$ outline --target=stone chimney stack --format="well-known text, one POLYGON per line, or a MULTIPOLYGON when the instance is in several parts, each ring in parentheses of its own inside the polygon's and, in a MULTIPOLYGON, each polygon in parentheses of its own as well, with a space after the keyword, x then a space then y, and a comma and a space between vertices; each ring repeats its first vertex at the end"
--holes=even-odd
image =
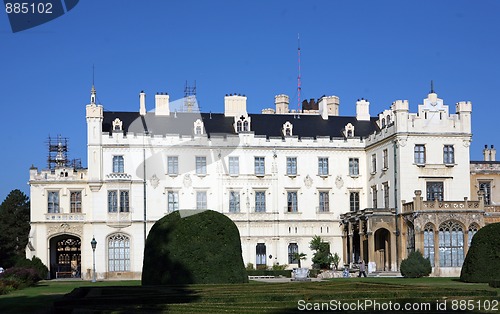
POLYGON ((170 115, 169 104, 169 97, 168 93, 157 93, 155 96, 155 115, 158 116, 168 116, 170 115))
POLYGON ((357 101, 356 104, 356 117, 358 121, 369 121, 370 119, 369 106, 369 102, 366 100, 362 98, 362 99, 357 101))
POLYGON ((229 116, 235 117, 236 116, 245 115, 247 114, 247 110, 246 106, 247 98, 245 95, 236 94, 232 94, 230 95, 226 95, 224 99, 224 105, 225 109, 224 113, 226 117, 229 116))
POLYGON ((144 116, 145 114, 146 116, 146 95, 143 90, 142 92, 141 90, 140 97, 140 115, 144 116))
POLYGON ((490 152, 490 161, 496 161, 496 148, 495 150, 494 145, 491 145, 490 152))

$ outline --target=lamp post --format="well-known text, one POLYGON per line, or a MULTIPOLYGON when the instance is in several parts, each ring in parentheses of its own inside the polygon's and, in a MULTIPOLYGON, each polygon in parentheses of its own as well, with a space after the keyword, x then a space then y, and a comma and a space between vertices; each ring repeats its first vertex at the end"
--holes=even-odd
POLYGON ((95 237, 92 238, 91 244, 93 252, 93 271, 92 282, 96 282, 96 278, 95 261, 95 251, 97 243, 97 240, 96 242, 95 237))

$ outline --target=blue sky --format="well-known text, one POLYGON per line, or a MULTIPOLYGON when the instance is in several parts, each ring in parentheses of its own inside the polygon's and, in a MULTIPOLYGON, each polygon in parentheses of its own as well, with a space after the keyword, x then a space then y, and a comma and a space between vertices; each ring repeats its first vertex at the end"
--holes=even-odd
POLYGON ((148 111, 152 109, 155 92, 168 92, 172 99, 182 98, 185 81, 197 83, 197 97, 203 111, 223 112, 223 96, 231 92, 247 95, 249 111, 255 113, 264 108, 274 106, 274 95, 284 93, 290 95, 292 104, 297 102, 297 32, 301 38, 302 68, 302 99, 331 95, 340 96, 340 115, 355 115, 355 100, 363 97, 369 100, 372 117, 388 107, 396 99, 410 100, 410 111, 414 112, 430 90, 430 81, 434 80, 435 90, 454 113, 454 103, 469 99, 473 104, 473 142, 471 146, 471 159, 481 161, 484 144, 500 147, 497 96, 500 86, 500 28, 500 0, 470 1, 273 1, 255 0, 251 1, 109 0, 82 0, 73 10, 50 22, 22 32, 12 33, 6 13, 0 11, 0 104, 3 111, 1 127, 3 150, 0 165, 0 202, 14 188, 29 193, 29 167, 46 168, 46 137, 60 134, 70 139, 70 158, 81 158, 86 166, 86 135, 85 106, 89 101, 93 64, 98 99, 106 110, 139 111, 139 91, 146 91, 148 111))

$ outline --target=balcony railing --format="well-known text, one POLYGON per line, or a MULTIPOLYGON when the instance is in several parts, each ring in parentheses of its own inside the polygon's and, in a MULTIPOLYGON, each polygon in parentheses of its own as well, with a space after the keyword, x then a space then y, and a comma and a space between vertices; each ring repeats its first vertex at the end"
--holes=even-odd
POLYGON ((111 173, 106 176, 108 180, 131 180, 132 176, 128 174, 124 173, 111 173))
POLYGON ((47 221, 84 221, 85 219, 85 214, 83 213, 46 213, 45 216, 47 221))
POLYGON ((132 224, 131 216, 131 212, 111 212, 113 213, 108 213, 107 216, 106 224, 111 227, 121 228, 129 226, 132 224))
POLYGON ((466 198, 464 198, 464 201, 441 201, 437 200, 431 201, 423 201, 423 198, 421 196, 421 191, 418 190, 414 192, 416 196, 413 198, 413 202, 408 202, 403 204, 403 213, 425 210, 484 210, 484 205, 481 196, 479 201, 470 201, 466 198))

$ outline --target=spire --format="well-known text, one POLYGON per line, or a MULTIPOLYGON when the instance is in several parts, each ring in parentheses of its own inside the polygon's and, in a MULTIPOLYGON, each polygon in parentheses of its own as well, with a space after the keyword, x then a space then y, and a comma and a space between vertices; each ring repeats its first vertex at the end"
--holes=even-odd
POLYGON ((92 84, 91 93, 91 104, 95 105, 96 103, 96 88, 95 90, 94 84, 92 84))
POLYGON ((431 80, 431 88, 430 93, 435 93, 433 84, 433 80, 431 80))

